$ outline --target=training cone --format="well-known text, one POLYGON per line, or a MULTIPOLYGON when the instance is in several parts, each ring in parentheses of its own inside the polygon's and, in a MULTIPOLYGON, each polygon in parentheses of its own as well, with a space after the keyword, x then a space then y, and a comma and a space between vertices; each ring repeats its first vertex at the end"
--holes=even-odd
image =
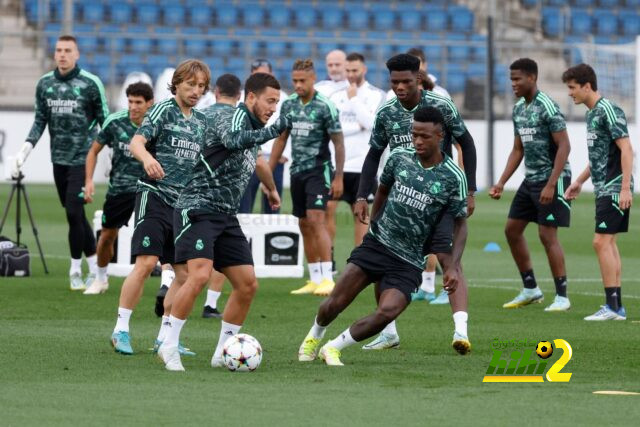
POLYGON ((502 250, 501 249, 498 243, 494 242, 490 242, 486 244, 483 250, 486 252, 499 252, 502 250))

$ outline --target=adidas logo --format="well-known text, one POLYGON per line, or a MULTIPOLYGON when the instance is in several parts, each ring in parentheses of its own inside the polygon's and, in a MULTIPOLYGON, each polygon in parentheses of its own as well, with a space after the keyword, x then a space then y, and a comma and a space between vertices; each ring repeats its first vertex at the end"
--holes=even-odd
POLYGON ((598 228, 605 229, 607 228, 607 225, 604 221, 602 222, 598 225, 598 228))
POLYGON ((231 336, 233 335, 233 332, 231 331, 227 331, 223 334, 231 336))
POLYGON ((406 170, 403 170, 398 174, 400 177, 407 178, 407 174, 406 170))
POLYGON ((400 129, 400 125, 396 122, 396 124, 395 122, 392 128, 394 130, 400 129))
POLYGON ((320 198, 316 200, 315 205, 318 206, 323 206, 323 200, 320 198))
POLYGON ((553 214, 549 214, 546 218, 546 220, 551 221, 555 221, 555 216, 554 218, 553 214))

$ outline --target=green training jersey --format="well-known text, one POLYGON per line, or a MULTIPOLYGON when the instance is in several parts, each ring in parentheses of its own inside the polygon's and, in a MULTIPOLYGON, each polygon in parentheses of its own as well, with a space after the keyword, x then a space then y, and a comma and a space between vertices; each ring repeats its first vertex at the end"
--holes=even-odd
POLYGON ((342 132, 338 111, 333 102, 316 91, 313 97, 307 104, 303 104, 297 93, 292 95, 282 104, 280 115, 291 117, 292 127, 290 134, 292 147, 292 161, 290 169, 292 175, 320 166, 331 161, 331 154, 329 148, 330 134, 342 132))
POLYGON ((620 194, 622 178, 621 153, 615 141, 629 136, 625 114, 621 108, 606 98, 600 98, 592 109, 588 110, 586 114, 587 128, 587 139, 590 171, 596 197, 615 195, 620 194))
MULTIPOLYGON (((514 105, 513 112, 514 135, 520 137, 524 150, 525 174, 525 180, 533 182, 547 181, 551 175, 558 146, 553 141, 552 133, 559 132, 566 129, 565 120, 557 104, 543 92, 538 91, 532 101, 528 105, 523 97, 514 105)), ((571 172, 569 162, 567 161, 560 177, 571 177, 571 172)))
POLYGON ((424 244, 431 238, 442 215, 447 212, 457 218, 467 216, 467 184, 465 175, 450 157, 443 153, 443 161, 429 168, 423 168, 414 150, 398 148, 391 153, 380 177, 380 183, 390 188, 390 192, 382 212, 377 214, 375 219, 371 222, 370 233, 391 252, 411 264, 421 269, 425 268, 424 244))
POLYGON ((112 151, 112 161, 107 196, 111 196, 128 193, 135 193, 138 179, 144 175, 143 165, 133 157, 129 149, 130 142, 139 127, 130 120, 128 110, 121 110, 119 112, 109 115, 105 121, 96 139, 99 144, 111 147, 112 151))
POLYGON ((35 146, 48 124, 50 139, 51 160, 54 164, 70 166, 84 165, 89 148, 95 136, 96 124, 101 125, 109 114, 107 101, 103 84, 98 77, 77 67, 63 77, 57 69, 46 74, 40 78, 36 88, 35 119, 30 131, 26 140, 35 146))
POLYGON ((242 102, 237 109, 227 104, 218 103, 202 110, 207 120, 207 129, 203 151, 194 167, 194 174, 181 193, 176 208, 194 210, 200 213, 222 213, 235 214, 255 168, 259 145, 276 137, 284 130, 280 121, 269 127, 264 127, 242 102))
POLYGON ((190 117, 184 116, 174 97, 153 106, 146 114, 143 121, 136 134, 141 135, 147 140, 146 148, 163 168, 165 175, 161 180, 154 180, 145 175, 138 182, 137 191, 149 190, 154 192, 167 204, 174 207, 183 188, 191 177, 193 167, 201 152, 206 128, 206 118, 201 111, 192 108, 190 117))
POLYGON ((413 150, 412 133, 413 115, 416 110, 425 107, 433 107, 439 110, 443 116, 445 124, 444 135, 441 148, 447 155, 451 156, 453 139, 463 135, 467 129, 455 105, 452 100, 431 91, 422 90, 419 103, 412 110, 407 110, 395 96, 382 105, 377 111, 369 143, 371 147, 382 150, 389 146, 390 151, 400 147, 413 150))

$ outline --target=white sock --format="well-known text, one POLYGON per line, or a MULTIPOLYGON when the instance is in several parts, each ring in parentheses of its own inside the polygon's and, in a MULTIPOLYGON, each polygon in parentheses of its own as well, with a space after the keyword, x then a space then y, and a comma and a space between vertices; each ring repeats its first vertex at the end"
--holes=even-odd
POLYGON ((175 272, 172 270, 168 269, 166 270, 162 270, 161 277, 161 286, 165 286, 169 288, 170 288, 173 281, 175 277, 175 272))
POLYGON ((453 314, 453 318, 456 332, 461 335, 468 336, 467 327, 468 313, 463 311, 458 311, 453 314))
POLYGON ((213 356, 215 358, 222 357, 222 353, 224 345, 227 339, 234 335, 238 334, 242 326, 243 325, 235 325, 222 321, 221 326, 220 334, 218 343, 213 356))
POLYGON ((82 265, 82 259, 77 259, 71 258, 71 264, 70 268, 69 275, 78 274, 82 275, 81 263, 82 265))
POLYGON ((321 282, 323 277, 322 275, 321 264, 320 262, 316 262, 314 263, 308 263, 308 267, 310 279, 313 282, 317 284, 321 282))
POLYGON ((326 327, 320 326, 317 322, 317 317, 314 321, 314 324, 310 330, 308 336, 311 336, 316 339, 321 339, 325 336, 326 327))
POLYGON ((341 350, 347 347, 356 343, 356 342, 352 337, 348 328, 336 338, 328 342, 327 345, 331 347, 335 347, 336 349, 341 350))
POLYGON ((97 274, 98 267, 97 262, 97 254, 94 254, 94 255, 87 257, 86 258, 88 265, 90 274, 97 274))
POLYGON ((119 307, 118 312, 117 321, 114 330, 114 332, 122 331, 129 332, 129 321, 133 311, 125 308, 119 307))
POLYGON ((397 336, 398 335, 396 327, 396 323, 395 320, 392 320, 382 331, 382 333, 389 335, 397 336))
POLYGON ((157 341, 162 342, 164 341, 166 337, 166 333, 169 325, 169 316, 165 316, 163 315, 162 317, 161 324, 157 338, 157 341))
POLYGON ((221 294, 221 292, 209 290, 207 290, 207 296, 206 300, 205 305, 215 309, 216 307, 217 309, 217 301, 219 298, 221 294))
POLYGON ((97 274, 97 279, 102 282, 106 282, 108 280, 107 273, 107 267, 98 267, 97 274))
POLYGON ((332 270, 332 261, 329 261, 325 262, 321 262, 322 279, 333 281, 332 270))
POLYGON ((163 345, 168 348, 177 347, 179 342, 180 334, 181 330, 185 323, 187 319, 179 319, 171 315, 168 320, 168 324, 166 326, 166 334, 164 338, 163 345))
POLYGON ((420 287, 420 289, 428 293, 434 293, 435 291, 435 281, 436 273, 435 271, 431 272, 422 271, 422 283, 420 287))

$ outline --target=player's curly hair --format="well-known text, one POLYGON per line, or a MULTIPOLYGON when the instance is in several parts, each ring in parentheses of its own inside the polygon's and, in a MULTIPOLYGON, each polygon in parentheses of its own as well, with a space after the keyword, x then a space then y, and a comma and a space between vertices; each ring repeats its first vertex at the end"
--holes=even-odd
POLYGON ((584 63, 571 67, 564 72, 562 76, 562 82, 567 83, 572 80, 573 80, 581 86, 583 86, 587 83, 589 83, 593 91, 597 91, 597 78, 596 74, 594 70, 590 65, 584 63))
POLYGON ((420 65, 420 59, 415 56, 407 54, 399 54, 390 58, 386 63, 389 72, 396 71, 410 71, 416 73, 419 71, 420 65))
POLYGON ((429 123, 438 124, 444 127, 444 119, 441 112, 437 108, 431 107, 422 107, 417 110, 414 114, 414 121, 425 123, 429 123))
POLYGON ((312 60, 310 59, 297 59, 294 63, 292 69, 292 71, 314 71, 314 64, 312 60))
POLYGON ((524 72, 525 74, 538 76, 538 68, 537 63, 533 60, 529 58, 520 58, 513 62, 510 66, 510 70, 518 70, 524 72))
POLYGON ((197 72, 202 72, 205 76, 205 92, 208 90, 211 78, 211 73, 209 67, 202 61, 195 59, 189 59, 180 63, 174 72, 171 82, 169 85, 169 89, 173 95, 175 95, 177 86, 181 83, 194 77, 197 72))
POLYGON ((125 92, 126 96, 139 96, 143 97, 146 102, 153 100, 154 96, 153 92, 153 88, 148 84, 140 81, 141 82, 136 82, 131 84, 126 88, 125 92))

